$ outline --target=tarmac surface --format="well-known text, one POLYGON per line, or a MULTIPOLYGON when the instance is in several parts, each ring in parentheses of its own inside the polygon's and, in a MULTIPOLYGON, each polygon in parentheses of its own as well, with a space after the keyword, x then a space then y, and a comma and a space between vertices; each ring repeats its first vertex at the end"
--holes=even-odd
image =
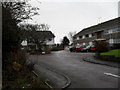
POLYGON ((63 74, 69 78, 71 82, 71 83, 68 88, 117 88, 119 87, 118 83, 120 78, 119 75, 118 70, 120 70, 116 67, 113 67, 106 65, 92 63, 84 61, 83 59, 87 57, 88 58, 90 59, 91 58, 95 60, 97 60, 91 57, 95 54, 93 53, 73 53, 63 50, 65 51, 62 51, 52 52, 52 54, 40 55, 30 55, 29 58, 31 61, 31 62, 35 64, 35 70, 36 68, 38 73, 43 72, 45 73, 42 74, 46 76, 47 74, 49 77, 49 79, 53 80, 54 85, 63 86, 64 83, 65 85, 65 78, 54 73, 52 73, 51 70, 49 71, 43 68, 45 68, 49 67, 52 71, 56 71, 63 74), (45 66, 41 68, 42 65, 44 65, 45 66), (43 71, 47 71, 45 72, 43 71))

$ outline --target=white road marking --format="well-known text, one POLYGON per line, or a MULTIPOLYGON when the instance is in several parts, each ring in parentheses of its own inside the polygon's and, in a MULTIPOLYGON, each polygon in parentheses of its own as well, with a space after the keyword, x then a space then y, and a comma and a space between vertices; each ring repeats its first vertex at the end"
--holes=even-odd
POLYGON ((117 75, 110 73, 106 73, 106 72, 103 74, 111 76, 118 78, 120 78, 120 76, 118 75, 117 75))

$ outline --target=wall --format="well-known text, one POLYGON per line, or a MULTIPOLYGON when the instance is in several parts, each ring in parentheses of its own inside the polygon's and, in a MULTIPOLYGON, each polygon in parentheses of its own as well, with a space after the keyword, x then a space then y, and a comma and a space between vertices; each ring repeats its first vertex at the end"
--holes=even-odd
POLYGON ((54 43, 54 39, 53 37, 51 41, 47 40, 46 41, 47 46, 48 45, 52 45, 56 43, 54 43))

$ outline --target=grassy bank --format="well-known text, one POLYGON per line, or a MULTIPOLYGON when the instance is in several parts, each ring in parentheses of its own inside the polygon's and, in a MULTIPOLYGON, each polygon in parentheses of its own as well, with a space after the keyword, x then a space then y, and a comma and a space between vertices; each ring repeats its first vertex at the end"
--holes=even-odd
POLYGON ((114 49, 116 50, 111 50, 107 52, 101 53, 99 54, 102 55, 107 55, 111 56, 120 57, 120 49, 114 49))

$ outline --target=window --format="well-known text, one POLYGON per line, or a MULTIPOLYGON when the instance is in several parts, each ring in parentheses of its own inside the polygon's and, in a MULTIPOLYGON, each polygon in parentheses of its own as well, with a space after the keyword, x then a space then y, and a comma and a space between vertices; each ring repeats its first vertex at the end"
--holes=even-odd
POLYGON ((72 38, 75 40, 78 38, 74 37, 72 38))
POLYGON ((86 34, 86 37, 89 37, 89 34, 86 34))
POLYGON ((109 34, 109 30, 107 29, 108 30, 104 30, 104 34, 109 34))
POLYGON ((108 34, 120 32, 120 28, 117 27, 117 28, 108 29, 104 30, 104 34, 108 34))
POLYGON ((109 39, 109 42, 110 44, 113 43, 113 39, 109 39))
POLYGON ((113 39, 113 42, 116 43, 120 43, 120 39, 113 39))
POLYGON ((82 37, 83 36, 79 36, 80 40, 82 37))
POLYGON ((109 43, 109 39, 108 39, 105 41, 109 43))
POLYGON ((109 43, 112 44, 112 43, 117 44, 115 43, 120 43, 120 39, 109 39, 109 43))
POLYGON ((92 33, 92 36, 94 36, 94 33, 92 33))
POLYGON ((112 29, 112 32, 115 33, 120 32, 120 28, 116 28, 112 29))

